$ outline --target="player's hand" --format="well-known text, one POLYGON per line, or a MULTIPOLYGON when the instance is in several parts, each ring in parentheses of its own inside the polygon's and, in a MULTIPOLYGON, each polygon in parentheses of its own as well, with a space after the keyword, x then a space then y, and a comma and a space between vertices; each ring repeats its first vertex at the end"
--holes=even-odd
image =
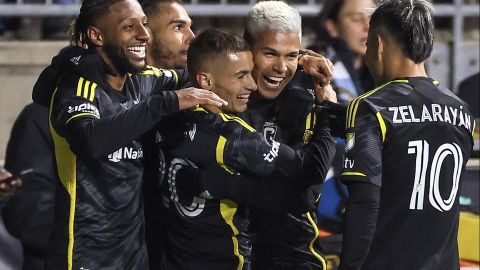
MULTIPOLYGON (((0 200, 3 200, 12 195, 16 187, 18 187, 22 185, 22 181, 20 179, 16 178, 11 181, 5 182, 0 183, 0 200)), ((12 175, 9 172, 2 168, 0 168, 0 181, 6 179, 12 175)))
POLYGON ((330 83, 332 77, 333 71, 333 66, 332 62, 323 56, 313 51, 309 50, 302 50, 302 54, 297 62, 301 66, 305 73, 311 76, 313 80, 315 85, 322 87, 330 83))
POLYGON ((211 105, 220 107, 228 105, 228 102, 222 99, 212 91, 197 88, 193 87, 182 89, 175 91, 177 95, 179 102, 179 110, 182 110, 198 106, 199 105, 211 105))
POLYGON ((336 93, 331 85, 332 84, 328 84, 323 87, 319 86, 320 85, 315 84, 315 93, 316 103, 319 104, 324 101, 328 101, 332 102, 337 103, 337 97, 336 93))
POLYGON ((335 137, 345 138, 345 125, 347 110, 347 106, 341 104, 335 103, 328 101, 323 101, 320 105, 315 107, 314 110, 317 115, 320 122, 324 122, 330 126, 331 131, 331 135, 335 137))

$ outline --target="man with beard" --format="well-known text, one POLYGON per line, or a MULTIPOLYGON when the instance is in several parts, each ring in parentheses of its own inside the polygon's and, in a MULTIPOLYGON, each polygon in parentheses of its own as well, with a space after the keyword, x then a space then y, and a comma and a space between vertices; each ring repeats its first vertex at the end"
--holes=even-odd
MULTIPOLYGON (((321 88, 318 82, 314 83, 302 70, 297 70, 301 36, 301 18, 297 11, 283 2, 266 1, 257 4, 253 7, 248 16, 245 36, 250 45, 254 63, 252 75, 258 86, 258 91, 251 93, 248 104, 248 108, 241 116, 270 143, 279 142, 296 149, 309 142, 312 138, 316 126, 320 121, 312 111, 314 104, 326 100, 337 100, 331 87, 321 88)), ((234 199, 239 204, 246 204, 251 207, 251 229, 253 246, 251 260, 251 269, 321 269, 326 270, 326 261, 321 255, 316 224, 315 210, 321 186, 334 153, 334 140, 329 136, 329 142, 324 145, 326 155, 313 155, 310 160, 311 166, 296 177, 300 181, 288 181, 281 183, 276 179, 267 179, 255 176, 255 181, 249 181, 210 167, 197 175, 197 179, 214 199, 234 199), (265 198, 274 195, 260 183, 266 183, 273 187, 280 185, 292 195, 302 194, 287 207, 278 209, 265 198), (302 182, 311 184, 305 187, 302 182)), ((276 197, 284 200, 290 200, 289 195, 276 197)), ((276 207, 286 205, 279 201, 276 207)), ((302 61, 309 56, 301 56, 302 61)))
MULTIPOLYGON (((73 43, 89 48, 100 61, 96 63, 95 75, 83 77, 69 71, 63 73, 51 98, 49 119, 54 142, 56 163, 61 183, 57 184, 54 229, 49 242, 46 269, 148 269, 147 256, 143 228, 143 208, 141 200, 141 181, 143 169, 140 159, 144 154, 138 137, 154 126, 162 117, 199 104, 221 105, 225 103, 213 93, 195 88, 188 88, 175 91, 164 91, 178 89, 183 84, 182 75, 174 71, 145 68, 145 47, 150 37, 146 26, 146 16, 137 0, 87 0, 82 3, 81 11, 71 30, 73 43), (98 66, 103 67, 103 73, 98 74, 98 66)), ((69 60, 74 64, 89 55, 80 55, 69 60)), ((35 97, 49 95, 49 93, 34 93, 35 97)))
MULTIPOLYGON (((249 269, 250 242, 246 233, 248 222, 248 213, 245 209, 245 204, 241 205, 233 198, 229 200, 205 200, 205 194, 195 198, 189 195, 189 190, 194 190, 196 185, 182 185, 193 176, 184 172, 192 167, 204 167, 211 162, 216 162, 223 169, 233 174, 252 175, 274 177, 278 180, 286 178, 300 186, 304 178, 292 180, 306 168, 313 166, 312 161, 319 157, 329 159, 332 143, 328 127, 319 124, 309 131, 314 131, 310 143, 303 145, 297 150, 274 141, 268 141, 244 121, 234 115, 246 110, 249 97, 257 87, 251 75, 253 67, 252 55, 246 42, 227 31, 207 29, 194 40, 188 52, 188 65, 191 81, 197 86, 214 92, 228 102, 228 106, 217 108, 206 105, 191 112, 186 112, 186 121, 190 124, 183 141, 176 132, 170 137, 167 129, 182 121, 177 118, 165 124, 165 128, 160 129, 165 135, 164 148, 168 163, 162 194, 166 203, 167 240, 165 250, 164 269, 249 269)), ((261 182, 254 186, 268 192, 268 197, 277 194, 276 185, 263 186, 261 182)), ((312 176, 313 180, 324 175, 312 176)), ((263 196, 267 193, 258 193, 263 196)))
MULTIPOLYGON (((150 31, 151 38, 147 45, 146 54, 147 64, 157 68, 176 69, 182 69, 186 67, 187 63, 187 52, 194 35, 191 29, 192 21, 187 12, 180 2, 175 0, 139 0, 148 19, 147 26, 150 31)), ((150 269, 159 269, 161 262, 161 257, 163 246, 165 241, 164 228, 165 224, 164 219, 165 215, 161 206, 162 202, 162 198, 158 195, 160 192, 159 174, 164 170, 164 155, 158 144, 162 139, 155 128, 143 136, 144 149, 144 157, 143 161, 145 170, 144 172, 143 193, 145 216, 145 230, 147 246, 149 257, 150 269)))
POLYGON ((191 29, 192 21, 184 7, 182 6, 182 2, 177 0, 139 0, 142 7, 148 18, 147 26, 151 32, 151 38, 147 45, 147 64, 160 68, 179 69, 185 68, 187 63, 187 52, 190 44, 195 36, 191 29))

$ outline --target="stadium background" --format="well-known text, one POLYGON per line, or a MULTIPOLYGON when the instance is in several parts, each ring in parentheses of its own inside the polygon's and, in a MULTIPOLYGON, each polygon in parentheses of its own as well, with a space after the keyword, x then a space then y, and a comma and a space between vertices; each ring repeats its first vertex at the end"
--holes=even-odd
MULTIPOLYGON (((13 122, 23 107, 31 101, 31 89, 40 72, 60 49, 68 44, 66 33, 69 22, 79 11, 81 0, 0 0, 0 165, 2 165, 5 155, 5 149, 13 122)), ((479 0, 434 0, 436 27, 434 51, 428 62, 428 71, 430 75, 457 93, 459 83, 464 79, 480 71, 480 42, 479 20, 480 9, 479 0)), ((194 23, 193 30, 197 33, 209 26, 222 27, 232 29, 241 35, 244 27, 244 18, 251 6, 258 1, 252 0, 186 0, 185 6, 194 23)), ((297 8, 303 17, 303 47, 308 46, 315 38, 314 27, 317 22, 315 17, 322 8, 322 0, 291 0, 287 2, 297 8)), ((0 236, 0 270, 18 269, 19 255, 19 245, 15 240, 0 236)), ((476 143, 477 157, 470 160, 468 166, 474 178, 479 182, 478 137, 476 143)), ((0 219, 0 235, 6 234, 0 219)), ((478 238, 480 228, 474 228, 478 231, 472 234, 478 238)))

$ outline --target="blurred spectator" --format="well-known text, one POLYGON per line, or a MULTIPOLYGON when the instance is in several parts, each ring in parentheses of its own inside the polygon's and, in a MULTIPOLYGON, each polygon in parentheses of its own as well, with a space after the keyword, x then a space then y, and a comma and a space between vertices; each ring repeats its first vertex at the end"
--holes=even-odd
POLYGON ((368 13, 373 4, 372 0, 326 0, 322 10, 318 17, 317 39, 310 49, 320 52, 328 58, 334 63, 333 86, 337 92, 338 102, 346 104, 352 99, 369 90, 373 89, 374 83, 369 72, 364 63, 363 58, 365 54, 369 20, 368 13))
POLYGON ((5 167, 13 173, 18 173, 28 168, 33 168, 35 173, 23 177, 23 187, 17 190, 3 208, 2 214, 5 225, 9 233, 21 241, 23 250, 24 263, 22 270, 44 270, 44 257, 47 246, 47 242, 53 226, 55 187, 57 180, 53 151, 53 144, 48 125, 48 109, 36 104, 31 104, 26 106, 15 121, 7 147, 5 163, 5 167))
MULTIPOLYGON (((366 52, 366 42, 368 34, 369 18, 369 13, 373 5, 373 0, 325 0, 322 11, 318 16, 317 40, 310 48, 322 54, 331 60, 334 66, 332 85, 337 94, 338 103, 345 105, 354 98, 374 88, 374 82, 364 62, 364 56, 366 52)), ((344 140, 339 138, 336 147, 336 154, 329 172, 323 186, 318 211, 319 224, 321 228, 337 233, 342 232, 344 206, 348 196, 346 187, 338 181, 342 166, 342 159, 344 151, 344 140)))

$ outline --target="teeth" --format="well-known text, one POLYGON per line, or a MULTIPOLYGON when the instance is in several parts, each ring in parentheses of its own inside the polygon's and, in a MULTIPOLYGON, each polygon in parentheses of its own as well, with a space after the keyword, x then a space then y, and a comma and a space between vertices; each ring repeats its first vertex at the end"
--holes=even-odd
POLYGON ((242 99, 248 99, 250 94, 245 94, 241 95, 238 95, 237 98, 242 99))
POLYGON ((267 79, 278 82, 280 82, 285 78, 281 77, 268 76, 265 78, 269 78, 267 79))
POLYGON ((140 56, 146 55, 145 54, 145 46, 130 46, 132 47, 128 47, 127 50, 136 54, 140 56))

